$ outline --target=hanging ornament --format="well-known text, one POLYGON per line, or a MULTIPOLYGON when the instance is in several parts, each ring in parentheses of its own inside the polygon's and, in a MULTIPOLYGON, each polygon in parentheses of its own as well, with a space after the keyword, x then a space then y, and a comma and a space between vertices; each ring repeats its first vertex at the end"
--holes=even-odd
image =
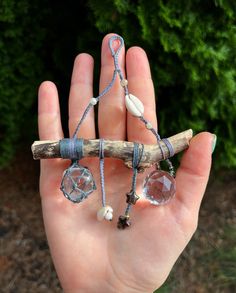
POLYGON ((117 227, 119 229, 124 229, 130 226, 131 225, 130 216, 130 212, 131 206, 136 204, 137 201, 140 197, 136 194, 136 190, 137 178, 139 164, 142 158, 144 149, 144 145, 142 143, 141 146, 141 150, 138 143, 134 142, 133 155, 132 163, 133 173, 132 180, 132 184, 130 192, 126 193, 126 198, 127 206, 125 212, 125 216, 121 215, 118 220, 117 227))
MULTIPOLYGON (((176 142, 176 136, 174 141, 164 138, 162 140, 158 132, 144 116, 145 111, 143 103, 138 97, 129 92, 128 81, 124 76, 119 64, 119 54, 124 44, 124 40, 119 35, 113 35, 109 40, 108 44, 114 61, 114 70, 112 78, 109 83, 97 97, 92 97, 84 111, 71 138, 60 140, 59 145, 52 141, 47 151, 43 144, 38 144, 39 152, 44 150, 46 154, 44 158, 57 157, 51 150, 59 151, 61 159, 71 159, 72 163, 70 167, 64 171, 60 188, 66 198, 75 203, 80 203, 90 195, 96 188, 93 177, 89 169, 79 164, 80 159, 84 158, 84 142, 83 138, 78 138, 80 129, 89 112, 100 100, 105 95, 109 92, 115 83, 118 76, 120 80, 120 84, 123 88, 126 108, 130 114, 140 120, 144 125, 156 138, 157 143, 161 156, 158 161, 166 161, 169 172, 161 170, 159 164, 156 170, 152 172, 145 178, 143 186, 143 195, 152 204, 157 206, 168 203, 173 197, 176 191, 175 175, 174 168, 169 158, 173 156, 176 152, 176 146, 174 150, 172 143, 176 142), (116 51, 113 47, 113 41, 119 41, 120 44, 116 51)), ((131 189, 126 195, 127 206, 124 215, 119 216, 117 226, 120 229, 125 229, 131 225, 130 218, 131 207, 135 205, 139 198, 136 192, 137 179, 138 173, 141 169, 141 162, 150 159, 150 155, 144 155, 144 145, 134 142, 132 166, 133 172, 131 189)), ((105 143, 104 139, 100 139, 99 144, 99 159, 102 201, 102 205, 96 214, 99 221, 105 220, 110 221, 113 219, 113 208, 106 204, 104 165, 105 151, 110 152, 105 147, 105 143)), ((183 137, 185 148, 187 147, 189 140, 193 135, 191 130, 191 136, 187 138, 183 137)), ((90 156, 96 152, 89 151, 85 155, 90 156)), ((88 147, 88 140, 85 145, 88 147)))
POLYGON ((93 192, 96 188, 96 186, 92 175, 88 168, 84 167, 80 165, 76 162, 74 162, 69 168, 65 170, 63 176, 61 184, 61 190, 66 198, 75 203, 79 203, 81 202, 88 197, 89 194, 93 192))
POLYGON ((144 197, 150 201, 153 205, 162 205, 167 203, 172 199, 175 194, 176 190, 176 185, 174 177, 167 172, 162 170, 156 170, 152 172, 145 178, 145 180, 143 186, 143 193, 144 197))
POLYGON ((106 198, 105 185, 104 166, 104 139, 100 139, 99 142, 99 160, 100 178, 101 187, 102 201, 102 208, 99 209, 97 213, 97 217, 98 221, 106 220, 108 221, 112 221, 113 217, 113 209, 111 206, 107 205, 106 204, 106 198))

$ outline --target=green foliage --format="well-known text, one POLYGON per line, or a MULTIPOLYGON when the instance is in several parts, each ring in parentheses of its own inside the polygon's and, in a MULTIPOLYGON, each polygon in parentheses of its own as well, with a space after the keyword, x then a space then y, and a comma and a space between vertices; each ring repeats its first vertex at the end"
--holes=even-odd
POLYGON ((40 26, 40 22, 43 15, 37 12, 40 11, 40 5, 34 0, 30 2, 26 0, 1 0, 0 9, 0 99, 0 111, 1 115, 0 124, 0 165, 3 165, 11 157, 14 150, 16 141, 20 134, 21 124, 35 99, 36 87, 39 75, 42 70, 42 64, 39 57, 41 45, 41 41, 44 35, 44 31, 40 26))
POLYGON ((62 112, 62 119, 66 125, 67 117, 67 99, 73 62, 78 51, 85 51, 94 55, 101 42, 102 36, 97 37, 97 29, 94 29, 94 25, 90 24, 87 15, 85 5, 86 1, 80 0, 77 1, 69 0, 65 2, 61 0, 57 1, 35 0, 30 1, 24 0, 0 0, 0 7, 0 122, 0 166, 6 165, 13 155, 16 149, 16 146, 21 140, 23 134, 29 140, 34 140, 36 135, 37 129, 36 122, 37 89, 41 81, 49 79, 53 80, 58 86, 61 98, 62 112))
MULTIPOLYGON (((208 130, 217 134, 218 138, 215 154, 219 166, 236 167, 236 136, 234 128, 236 113, 236 60, 235 56, 236 42, 236 2, 228 0, 201 0, 187 1, 135 0, 113 0, 97 1, 93 0, 63 1, 49 2, 45 0, 2 0, 0 4, 0 139, 0 165, 7 162, 14 150, 17 139, 28 129, 22 126, 31 124, 32 115, 35 119, 36 111, 31 111, 36 103, 37 88, 41 80, 50 78, 55 81, 59 88, 62 106, 62 117, 66 121, 66 107, 70 75, 75 55, 82 51, 92 53, 96 60, 99 55, 100 42, 104 34, 111 31, 119 33, 124 37, 127 46, 138 45, 145 49, 151 62, 152 70, 158 101, 161 136, 172 134, 191 127, 196 132, 208 130)), ((98 82, 98 68, 95 67, 96 75, 94 80, 98 82)))
POLYGON ((236 167, 236 133, 233 127, 236 117, 236 60, 235 56, 236 42, 236 25, 235 21, 236 1, 218 0, 170 1, 152 0, 148 1, 144 0, 135 1, 121 0, 108 0, 100 2, 95 0, 90 0, 89 4, 94 14, 96 25, 101 32, 107 32, 114 31, 123 35, 128 45, 141 45, 146 49, 151 62, 154 81, 158 98, 160 128, 163 135, 174 133, 191 127, 196 132, 207 130, 215 133, 218 137, 218 144, 216 152, 218 166, 236 167))

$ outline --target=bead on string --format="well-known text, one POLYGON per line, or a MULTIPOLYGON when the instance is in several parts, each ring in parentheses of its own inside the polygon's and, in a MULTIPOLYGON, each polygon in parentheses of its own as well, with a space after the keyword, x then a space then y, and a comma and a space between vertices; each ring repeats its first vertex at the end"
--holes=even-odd
POLYGON ((125 229, 125 228, 130 226, 131 224, 130 219, 129 221, 130 215, 129 215, 132 204, 134 206, 139 198, 139 197, 136 192, 137 175, 138 171, 139 164, 141 160, 143 155, 144 146, 145 145, 141 144, 141 151, 139 148, 139 144, 135 142, 134 143, 132 166, 133 171, 132 182, 131 191, 126 194, 127 200, 126 199, 127 205, 127 207, 125 211, 125 215, 123 217, 122 214, 119 218, 117 226, 120 229, 125 229))
POLYGON ((97 218, 100 222, 101 221, 104 219, 110 221, 113 219, 113 210, 111 206, 106 205, 106 196, 105 187, 104 168, 104 139, 100 139, 99 142, 99 160, 100 178, 101 189, 102 199, 102 208, 99 209, 97 213, 97 218))

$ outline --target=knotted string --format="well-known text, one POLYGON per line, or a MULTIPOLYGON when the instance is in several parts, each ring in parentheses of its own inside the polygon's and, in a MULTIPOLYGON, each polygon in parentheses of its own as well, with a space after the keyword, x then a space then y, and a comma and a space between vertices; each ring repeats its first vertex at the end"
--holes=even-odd
MULTIPOLYGON (((133 174, 132 179, 131 192, 129 193, 133 193, 135 197, 136 195, 136 188, 137 178, 138 168, 143 155, 144 147, 143 143, 142 145, 141 143, 141 151, 139 148, 139 144, 135 142, 134 141, 133 158, 132 162, 133 174)), ((134 203, 128 203, 125 213, 125 215, 128 215, 129 212, 132 204, 136 204, 134 203)))
POLYGON ((136 189, 136 184, 138 169, 140 162, 142 158, 144 149, 144 145, 142 143, 141 146, 141 151, 139 148, 139 143, 134 142, 133 157, 132 164, 133 172, 132 185, 132 189, 135 193, 136 189))
MULTIPOLYGON (((115 70, 118 74, 120 78, 120 80, 124 80, 124 76, 119 66, 119 62, 118 58, 121 50, 124 45, 124 41, 122 37, 118 35, 113 35, 109 40, 109 46, 111 53, 112 56, 114 60, 114 64, 115 70), (120 42, 120 46, 118 47, 116 51, 113 48, 113 43, 116 39, 117 40, 120 42)), ((128 89, 127 84, 125 87, 124 85, 125 94, 128 94, 128 89)))
MULTIPOLYGON (((123 38, 117 35, 113 35, 109 40, 109 47, 114 60, 115 68, 114 72, 113 73, 112 79, 105 89, 95 98, 94 98, 97 102, 111 89, 115 81, 118 72, 120 78, 123 79, 123 75, 119 67, 118 58, 121 50, 124 45, 124 41, 123 38), (112 45, 115 40, 119 40, 120 43, 119 46, 116 51, 114 50, 112 45)), ((74 132, 73 137, 74 138, 76 138, 78 135, 81 125, 85 119, 90 110, 94 105, 90 103, 89 104, 86 108, 74 132)))
POLYGON ((144 147, 143 143, 142 145, 141 143, 141 151, 138 143, 134 142, 133 154, 132 165, 133 173, 132 180, 131 191, 125 195, 127 195, 127 206, 125 212, 125 216, 120 216, 119 219, 117 227, 120 229, 124 229, 130 225, 130 222, 128 221, 129 217, 130 210, 132 205, 134 205, 139 198, 136 193, 136 188, 137 178, 138 168, 143 155, 144 147))
POLYGON ((104 139, 100 139, 99 142, 99 160, 100 176, 101 187, 102 197, 102 206, 105 207, 106 205, 106 199, 105 186, 104 169, 104 139))

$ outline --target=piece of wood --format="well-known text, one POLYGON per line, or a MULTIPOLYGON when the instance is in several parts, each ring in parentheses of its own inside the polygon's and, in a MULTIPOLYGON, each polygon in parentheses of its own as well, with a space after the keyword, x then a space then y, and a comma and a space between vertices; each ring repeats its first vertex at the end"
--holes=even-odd
MULTIPOLYGON (((133 143, 125 141, 118 141, 104 140, 104 153, 105 157, 110 157, 119 159, 123 160, 128 167, 132 168, 133 143)), ((60 151, 60 141, 35 141, 32 146, 33 158, 36 160, 40 159, 44 159, 61 158, 60 151)), ((140 168, 145 168, 149 167, 153 164, 163 160, 162 152, 158 143, 153 145, 144 145, 144 149, 142 158, 139 164, 140 168)), ((182 132, 168 138, 169 141, 172 145, 175 155, 189 147, 189 142, 193 135, 193 133, 191 129, 182 132)), ((88 140, 84 139, 84 147, 83 149, 84 157, 99 157, 99 140, 88 140)), ((165 159, 169 157, 169 152, 167 147, 161 139, 159 142, 164 152, 165 159)))

